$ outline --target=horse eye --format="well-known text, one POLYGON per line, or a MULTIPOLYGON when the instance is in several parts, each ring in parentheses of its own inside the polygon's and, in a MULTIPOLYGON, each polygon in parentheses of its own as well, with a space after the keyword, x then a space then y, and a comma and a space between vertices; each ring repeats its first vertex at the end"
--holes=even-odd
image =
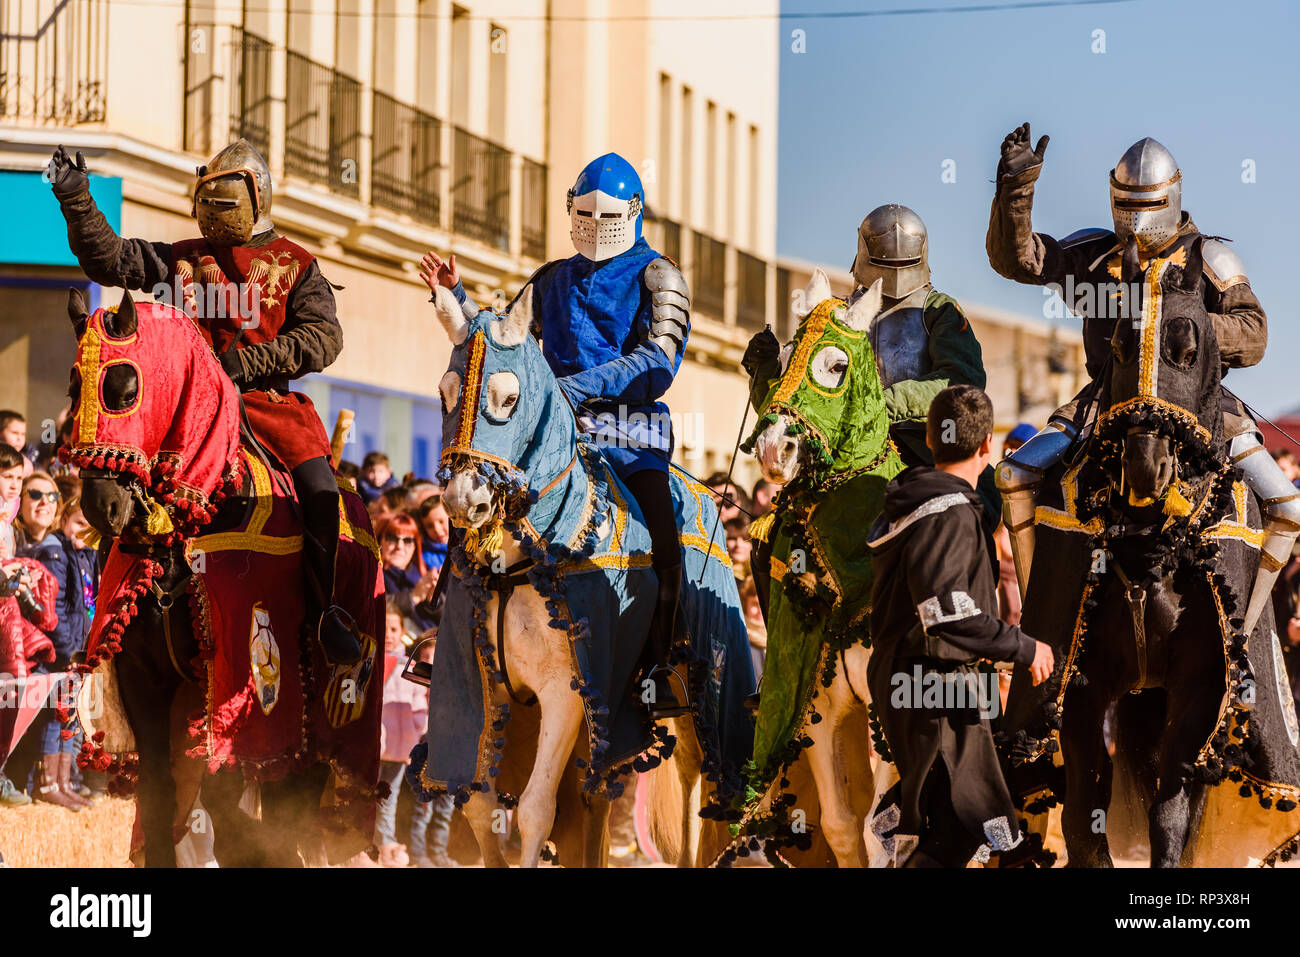
POLYGON ((139 382, 137 373, 134 366, 127 363, 118 363, 108 367, 103 376, 102 394, 105 407, 110 411, 119 412, 126 411, 134 406, 138 397, 139 382))
POLYGON ((510 395, 504 400, 503 405, 507 407, 513 407, 516 403, 518 399, 518 395, 510 395))

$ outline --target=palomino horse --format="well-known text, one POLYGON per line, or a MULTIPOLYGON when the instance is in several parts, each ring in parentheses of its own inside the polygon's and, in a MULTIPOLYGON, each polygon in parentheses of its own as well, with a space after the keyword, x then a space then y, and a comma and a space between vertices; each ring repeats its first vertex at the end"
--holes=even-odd
POLYGON ((1141 289, 1114 328, 1111 359, 1099 385, 1099 417, 1085 448, 1045 490, 1036 517, 1038 535, 1021 624, 1026 632, 1052 645, 1059 665, 1051 680, 1034 689, 1018 667, 1011 689, 1006 720, 1012 743, 1010 782, 1030 812, 1042 811, 1048 791, 1064 797, 1062 823, 1070 867, 1112 867, 1104 820, 1112 797, 1112 762, 1102 735, 1106 711, 1117 702, 1115 746, 1148 810, 1152 867, 1229 862, 1221 853, 1229 844, 1235 861, 1259 860, 1294 831, 1300 771, 1294 708, 1269 607, 1248 636, 1241 621, 1262 541, 1258 509, 1223 449, 1220 404, 1221 356, 1201 286, 1204 280, 1199 242, 1175 259, 1155 259, 1140 282, 1135 248, 1124 256, 1122 289, 1141 289), (1064 775, 1053 765, 1058 740, 1064 775))
MULTIPOLYGON (((73 291, 68 308, 79 343, 70 392, 75 416, 73 442, 60 453, 80 468, 83 511, 96 532, 111 540, 83 671, 103 683, 105 700, 121 705, 98 717, 83 757, 127 780, 138 775, 136 791, 146 866, 175 866, 175 837, 193 823, 188 812, 199 789, 212 825, 215 857, 222 866, 291 866, 322 861, 321 798, 333 764, 340 790, 358 791, 350 833, 357 851, 370 842, 367 804, 377 782, 379 698, 357 681, 358 706, 337 708, 329 722, 321 718, 322 697, 339 682, 313 644, 304 648, 295 636, 302 622, 301 525, 285 500, 272 494, 272 471, 241 446, 238 395, 193 321, 171 307, 124 298, 118 307, 88 313, 80 293, 73 291), (205 774, 205 770, 242 767, 246 774, 205 774)), ((348 585, 354 618, 372 633, 383 623, 376 554, 348 585)), ((358 539, 369 536, 358 500, 344 524, 358 539)))
MULTIPOLYGON (((577 430, 575 417, 531 334, 531 290, 526 288, 506 315, 466 314, 446 289, 435 293, 436 312, 455 348, 440 387, 444 410, 443 503, 464 536, 449 558, 449 581, 433 668, 428 743, 414 752, 410 778, 424 790, 447 790, 459 796, 488 866, 501 866, 502 805, 515 801, 524 866, 537 866, 548 838, 553 838, 561 863, 604 864, 608 799, 621 793, 620 775, 653 767, 671 744, 667 732, 652 723, 633 686, 657 587, 644 523, 637 507, 592 440, 577 430)), ((738 806, 753 735, 741 702, 754 686, 746 632, 728 558, 701 533, 715 515, 706 491, 674 470, 671 482, 683 543, 683 582, 677 632, 693 692, 694 720, 677 722, 691 744, 677 770, 687 800, 675 812, 684 864, 699 857, 698 806, 707 803, 718 817, 738 806)))
POLYGON ((780 375, 769 384, 750 443, 766 480, 782 485, 769 529, 761 519, 751 531, 771 546, 771 583, 768 600, 768 648, 756 738, 757 790, 768 791, 776 822, 761 813, 751 816, 749 834, 787 833, 783 855, 797 863, 830 864, 826 846, 812 847, 798 836, 818 825, 835 863, 842 867, 866 866, 868 853, 863 827, 874 793, 868 743, 867 634, 871 579, 865 531, 881 509, 885 485, 904 466, 888 440, 888 421, 874 357, 866 332, 882 304, 879 282, 850 305, 833 298, 826 275, 817 269, 804 293, 796 337, 782 349, 780 375))

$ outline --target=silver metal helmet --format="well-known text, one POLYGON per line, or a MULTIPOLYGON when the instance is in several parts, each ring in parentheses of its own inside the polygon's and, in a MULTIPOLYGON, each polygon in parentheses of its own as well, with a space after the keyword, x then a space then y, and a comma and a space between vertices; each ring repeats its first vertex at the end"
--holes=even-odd
POLYGON ((273 227, 269 214, 272 197, 272 186, 269 166, 259 152, 246 140, 242 138, 219 151, 207 165, 198 168, 193 196, 194 204, 192 214, 198 222, 202 234, 209 242, 219 245, 243 245, 252 237, 273 227))
POLYGON ((892 299, 901 299, 930 282, 928 260, 928 235, 923 221, 912 209, 896 204, 887 204, 879 207, 869 213, 860 225, 858 233, 858 250, 851 271, 857 283, 868 288, 878 279, 882 279, 882 295, 892 299))
POLYGON ((1117 238, 1124 244, 1133 236, 1142 252, 1152 252, 1162 247, 1177 234, 1181 221, 1181 173, 1172 155, 1162 144, 1149 137, 1134 144, 1123 154, 1110 176, 1111 205, 1117 238))

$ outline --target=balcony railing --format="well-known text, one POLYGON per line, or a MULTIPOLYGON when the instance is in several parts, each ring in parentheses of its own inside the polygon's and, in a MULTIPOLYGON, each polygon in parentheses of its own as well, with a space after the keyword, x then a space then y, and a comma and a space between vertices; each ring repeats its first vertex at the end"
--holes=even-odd
POLYGON ((547 191, 547 167, 525 157, 522 161, 522 216, 521 231, 522 251, 524 255, 534 259, 545 259, 546 239, 547 209, 549 198, 547 191))
POLYGON ((737 252, 737 270, 738 286, 737 309, 737 324, 746 329, 754 331, 762 330, 766 322, 766 261, 743 252, 737 252))
POLYGON ((360 197, 360 169, 362 142, 360 122, 361 84, 353 78, 290 50, 287 57, 286 118, 284 168, 286 172, 329 187, 333 191, 354 198, 360 197))
POLYGON ((104 122, 105 116, 107 57, 107 0, 59 0, 46 16, 42 5, 25 0, 0 0, 0 83, 0 118, 46 124, 74 125, 104 122))
POLYGON ((454 131, 453 193, 453 227, 455 231, 504 250, 509 247, 510 151, 457 126, 454 131))
POLYGON ((694 254, 693 273, 691 285, 693 309, 703 312, 719 320, 723 319, 725 303, 725 244, 697 231, 694 235, 694 254))
POLYGON ((427 225, 438 225, 440 213, 440 159, 442 122, 434 117, 380 92, 375 91, 372 146, 372 203, 408 215, 427 225))

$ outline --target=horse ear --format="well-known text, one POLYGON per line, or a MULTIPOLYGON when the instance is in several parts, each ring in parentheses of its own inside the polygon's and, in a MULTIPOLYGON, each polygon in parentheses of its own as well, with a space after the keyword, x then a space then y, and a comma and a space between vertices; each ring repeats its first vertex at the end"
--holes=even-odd
POLYGON ((73 326, 78 341, 84 333, 89 310, 84 295, 81 290, 70 286, 67 310, 73 326))
POLYGON ((1193 243, 1188 253, 1182 273, 1181 287, 1185 292, 1192 293, 1199 289, 1203 270, 1203 254, 1202 250, 1203 238, 1197 238, 1193 243))
POLYGON ((453 293, 444 286, 439 286, 435 293, 435 308, 437 316, 454 346, 462 344, 466 339, 469 323, 460 304, 453 293))
POLYGON ((822 302, 832 296, 832 292, 829 280, 825 272, 818 266, 813 272, 809 282, 803 291, 803 309, 795 309, 796 316, 801 319, 807 316, 822 302))
POLYGON ((872 320, 879 314, 883 301, 883 279, 877 279, 865 292, 849 305, 845 322, 848 327, 856 331, 864 331, 868 329, 872 320))
POLYGON ((114 315, 112 327, 113 338, 128 339, 136 333, 138 325, 138 318, 134 301, 131 296, 129 290, 124 290, 123 297, 114 315))
POLYGON ((519 294, 505 316, 493 321, 490 326, 493 338, 497 344, 506 347, 513 347, 522 344, 528 336, 532 323, 533 311, 532 307, 533 291, 530 284, 519 294))

